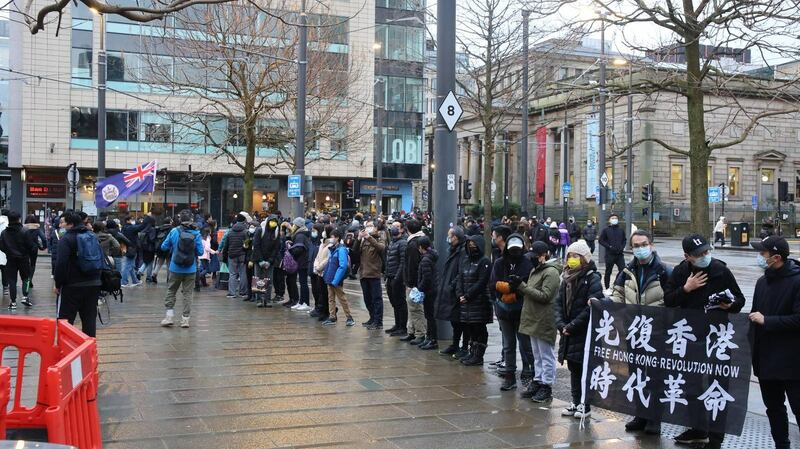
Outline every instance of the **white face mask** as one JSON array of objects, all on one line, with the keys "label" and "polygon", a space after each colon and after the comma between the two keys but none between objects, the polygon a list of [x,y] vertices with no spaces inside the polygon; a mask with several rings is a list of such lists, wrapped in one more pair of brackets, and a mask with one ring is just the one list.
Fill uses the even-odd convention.
[{"label": "white face mask", "polygon": [[365,228],[365,230],[368,234],[372,234],[374,232],[375,228],[373,227],[369,227]]}]

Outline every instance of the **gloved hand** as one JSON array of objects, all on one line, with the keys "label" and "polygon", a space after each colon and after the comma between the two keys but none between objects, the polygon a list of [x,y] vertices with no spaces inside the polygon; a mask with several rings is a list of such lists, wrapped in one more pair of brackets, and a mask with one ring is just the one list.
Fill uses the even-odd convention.
[{"label": "gloved hand", "polygon": [[522,280],[519,276],[515,275],[510,275],[509,277],[508,275],[508,280],[510,287],[512,291],[516,291],[522,282]]}]

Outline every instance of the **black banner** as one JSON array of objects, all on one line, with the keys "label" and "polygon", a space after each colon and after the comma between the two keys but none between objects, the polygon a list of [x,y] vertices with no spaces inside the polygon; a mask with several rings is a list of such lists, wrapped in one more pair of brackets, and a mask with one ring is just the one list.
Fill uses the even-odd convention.
[{"label": "black banner", "polygon": [[586,403],[634,416],[716,432],[740,435],[747,410],[751,364],[750,346],[748,339],[749,322],[745,314],[707,313],[703,311],[631,305],[592,301],[590,331],[587,335],[587,347],[584,365],[584,391]]}]

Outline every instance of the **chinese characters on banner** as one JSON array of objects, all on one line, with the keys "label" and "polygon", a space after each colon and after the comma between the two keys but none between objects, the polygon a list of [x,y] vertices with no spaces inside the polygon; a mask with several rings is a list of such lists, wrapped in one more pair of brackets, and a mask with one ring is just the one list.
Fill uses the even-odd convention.
[{"label": "chinese characters on banner", "polygon": [[621,413],[711,431],[740,435],[746,414],[751,370],[750,346],[747,338],[749,323],[745,314],[707,313],[702,311],[630,305],[592,301],[592,317],[584,365],[584,391],[586,402]]}]

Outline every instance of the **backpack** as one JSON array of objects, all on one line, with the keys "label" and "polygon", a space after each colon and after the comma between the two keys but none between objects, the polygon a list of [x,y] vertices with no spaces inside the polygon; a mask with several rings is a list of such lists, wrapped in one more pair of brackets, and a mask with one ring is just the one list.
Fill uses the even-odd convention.
[{"label": "backpack", "polygon": [[138,233],[138,240],[141,247],[144,251],[151,252],[155,252],[156,246],[156,231],[154,227],[151,226],[144,230]]},{"label": "backpack", "polygon": [[161,251],[161,247],[164,242],[172,229],[168,228],[166,229],[159,229],[156,231],[155,244],[155,250],[161,255],[167,255],[168,252]]},{"label": "backpack", "polygon": [[299,265],[294,257],[291,252],[291,247],[286,251],[282,260],[282,269],[288,274],[295,274],[299,269]]},{"label": "backpack", "polygon": [[103,267],[103,262],[104,254],[95,233],[88,232],[82,232],[77,234],[77,256],[78,266],[81,272],[85,274],[91,274],[100,272]]},{"label": "backpack", "polygon": [[123,294],[121,288],[121,279],[122,277],[120,272],[116,271],[111,263],[108,259],[104,258],[104,263],[100,275],[101,283],[101,291],[106,292],[112,295],[121,302],[123,301]]},{"label": "backpack", "polygon": [[189,229],[182,225],[179,230],[178,240],[172,259],[175,264],[180,267],[190,267],[194,264],[196,259],[195,246],[195,235]]}]

